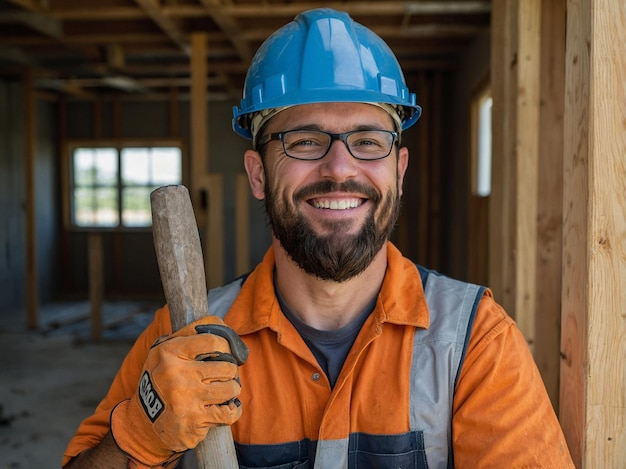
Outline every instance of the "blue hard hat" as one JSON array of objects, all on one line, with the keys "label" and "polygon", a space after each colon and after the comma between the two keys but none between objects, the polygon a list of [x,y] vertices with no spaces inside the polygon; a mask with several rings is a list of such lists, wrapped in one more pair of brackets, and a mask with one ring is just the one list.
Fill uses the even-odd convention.
[{"label": "blue hard hat", "polygon": [[397,110],[403,130],[413,125],[421,115],[421,107],[416,104],[416,96],[408,90],[400,65],[388,45],[375,33],[351,19],[347,13],[325,8],[321,8],[300,13],[294,20],[272,34],[260,47],[252,61],[245,79],[243,95],[240,105],[233,108],[233,129],[239,134],[251,140],[250,120],[257,112],[289,106],[323,102],[352,102],[389,104]]}]

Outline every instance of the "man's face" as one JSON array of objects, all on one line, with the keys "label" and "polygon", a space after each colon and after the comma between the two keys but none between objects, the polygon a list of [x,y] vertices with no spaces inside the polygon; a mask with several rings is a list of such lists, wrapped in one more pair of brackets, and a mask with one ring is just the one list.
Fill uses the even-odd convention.
[{"label": "man's face", "polygon": [[[271,141],[266,144],[265,156],[262,161],[257,152],[246,152],[246,164],[254,195],[260,199],[265,199],[265,204],[274,235],[284,250],[297,265],[306,272],[324,280],[343,282],[361,273],[383,247],[395,225],[399,213],[402,182],[408,161],[408,150],[394,146],[389,157],[380,160],[366,161],[354,159],[342,141],[334,141],[323,159],[312,161],[301,161],[286,156],[280,141]],[[282,111],[269,121],[263,135],[297,129],[311,129],[339,133],[362,129],[394,130],[392,118],[385,111],[373,105],[348,103],[327,103],[296,106]]]}]

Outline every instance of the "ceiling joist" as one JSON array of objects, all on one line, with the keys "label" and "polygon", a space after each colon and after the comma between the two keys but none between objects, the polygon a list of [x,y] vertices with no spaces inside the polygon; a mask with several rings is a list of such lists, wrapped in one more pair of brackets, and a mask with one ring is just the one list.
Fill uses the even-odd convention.
[{"label": "ceiling joist", "polygon": [[429,0],[390,1],[368,0],[317,2],[309,0],[109,0],[87,3],[81,0],[0,0],[0,73],[8,74],[22,66],[32,67],[39,87],[85,99],[101,93],[119,92],[124,96],[169,96],[174,88],[179,96],[188,96],[190,85],[190,41],[193,34],[201,32],[206,36],[207,46],[206,53],[209,96],[239,99],[246,70],[258,46],[273,32],[300,12],[322,6],[346,11],[357,20],[380,35],[395,51],[408,78],[420,72],[450,69],[471,40],[489,32],[491,2],[475,0]]}]

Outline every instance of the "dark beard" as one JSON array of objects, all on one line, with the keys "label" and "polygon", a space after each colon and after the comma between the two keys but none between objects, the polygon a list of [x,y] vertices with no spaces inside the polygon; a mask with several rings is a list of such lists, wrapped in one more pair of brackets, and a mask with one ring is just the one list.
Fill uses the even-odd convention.
[{"label": "dark beard", "polygon": [[[400,211],[400,202],[397,190],[395,197],[391,189],[386,195],[380,211],[381,217],[386,217],[377,224],[375,214],[382,197],[374,190],[351,181],[342,184],[325,181],[305,188],[294,195],[294,203],[303,202],[309,195],[336,191],[365,193],[374,206],[358,234],[350,236],[344,233],[350,228],[348,221],[329,222],[326,226],[332,234],[323,236],[317,235],[303,216],[299,213],[292,213],[285,202],[279,207],[278,195],[266,187],[266,195],[265,206],[274,235],[290,257],[303,271],[320,279],[338,282],[344,282],[362,273],[370,264],[376,255],[383,247],[394,228]],[[267,186],[271,186],[266,174]]]}]

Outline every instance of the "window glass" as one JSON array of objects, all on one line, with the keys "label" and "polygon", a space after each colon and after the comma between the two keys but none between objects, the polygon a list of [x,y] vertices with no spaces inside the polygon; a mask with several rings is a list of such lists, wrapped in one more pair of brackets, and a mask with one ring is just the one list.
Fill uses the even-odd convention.
[{"label": "window glass", "polygon": [[491,118],[492,112],[492,98],[488,96],[483,99],[479,102],[478,124],[478,151],[477,172],[476,195],[483,197],[489,196],[491,191],[491,172],[492,150],[492,136],[491,132],[492,126],[492,122]]},{"label": "window glass", "polygon": [[71,221],[74,226],[90,228],[143,227],[151,226],[151,216],[150,193],[161,185],[182,184],[182,152],[180,147],[148,146],[128,146],[126,147],[76,147],[72,153]]}]

